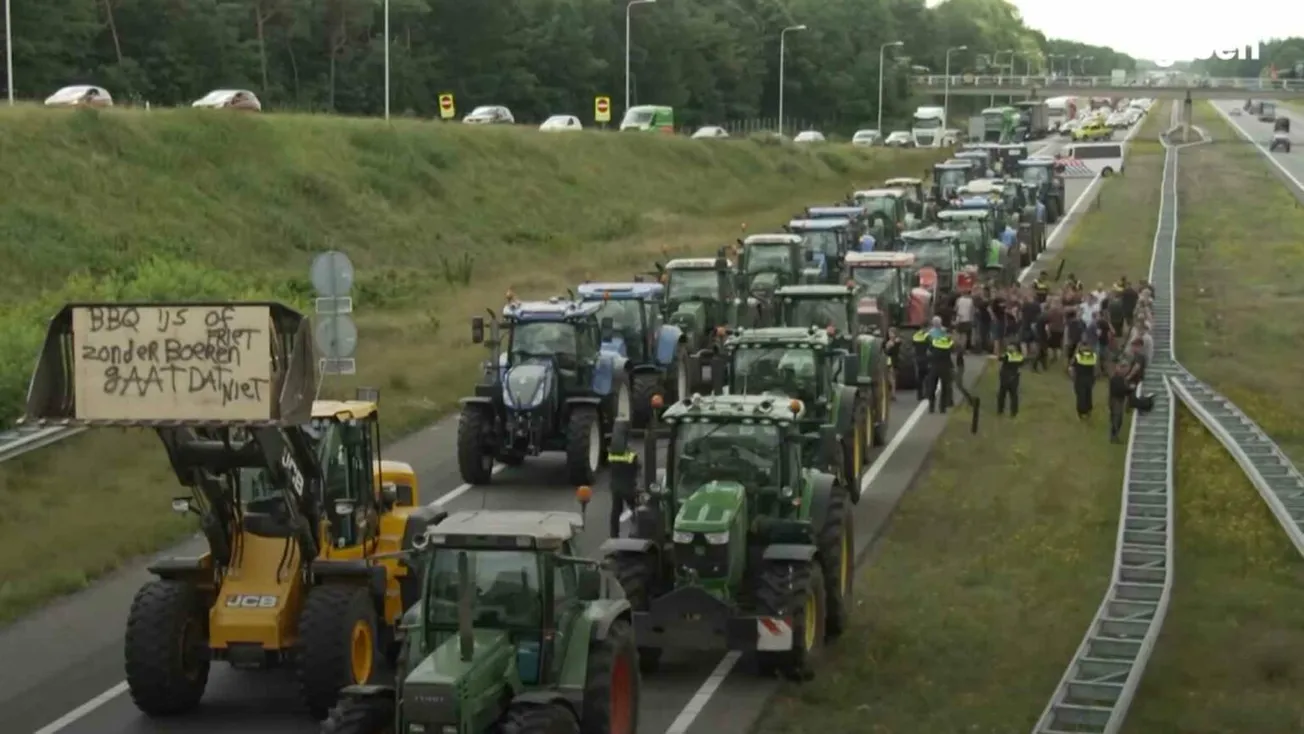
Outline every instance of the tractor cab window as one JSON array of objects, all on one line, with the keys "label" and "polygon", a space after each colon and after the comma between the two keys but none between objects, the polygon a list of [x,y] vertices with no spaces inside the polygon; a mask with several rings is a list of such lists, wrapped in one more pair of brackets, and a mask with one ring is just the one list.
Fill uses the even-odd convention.
[{"label": "tractor cab window", "polygon": [[898,291],[898,271],[893,268],[878,268],[860,267],[851,269],[851,279],[855,282],[859,296],[873,298],[885,294],[892,301],[898,300],[901,295]]},{"label": "tractor cab window", "polygon": [[962,186],[967,182],[966,176],[964,171],[960,169],[945,169],[937,172],[936,179],[939,186],[943,189],[957,189]]},{"label": "tractor cab window", "polygon": [[1044,185],[1050,183],[1051,174],[1048,167],[1036,166],[1023,166],[1021,173],[1021,179],[1026,184],[1038,186]]},{"label": "tractor cab window", "polygon": [[819,363],[814,350],[805,348],[773,347],[769,348],[741,348],[735,351],[733,362],[733,386],[739,395],[772,395],[780,399],[792,397],[811,402],[819,395]]},{"label": "tractor cab window", "polygon": [[937,241],[921,241],[909,244],[908,250],[916,255],[916,262],[919,267],[931,267],[940,271],[951,271],[953,264],[954,250],[949,241],[939,240]]},{"label": "tractor cab window", "polygon": [[894,219],[896,211],[896,200],[888,196],[875,196],[873,197],[863,197],[858,200],[859,205],[866,208],[872,214],[879,213],[885,216],[889,219]]},{"label": "tractor cab window", "polygon": [[793,266],[791,259],[789,246],[781,244],[747,245],[746,261],[747,259],[746,272],[753,273],[772,271],[788,272]]},{"label": "tractor cab window", "polygon": [[623,342],[627,356],[631,359],[642,360],[642,351],[643,315],[641,302],[635,300],[611,300],[604,302],[597,315],[600,324],[602,319],[612,318],[613,334]]},{"label": "tractor cab window", "polygon": [[[288,488],[278,485],[269,471],[263,468],[241,468],[234,471],[233,478],[237,486],[238,496],[247,511],[267,511],[263,509],[280,503]],[[324,466],[328,451],[332,440],[338,441],[332,434],[332,421],[315,419],[310,423],[302,428],[316,451],[318,464]],[[330,492],[329,484],[325,491]]]},{"label": "tractor cab window", "polygon": [[681,301],[697,299],[708,300],[714,300],[719,298],[719,287],[717,273],[712,269],[698,268],[700,269],[676,269],[668,271],[666,287],[666,301]]},{"label": "tractor cab window", "polygon": [[707,484],[717,481],[737,481],[750,491],[778,491],[782,481],[782,446],[778,426],[737,422],[723,423],[680,423],[675,435],[672,459],[675,492],[678,498],[685,498]]},{"label": "tractor cab window", "polygon": [[471,588],[471,618],[473,626],[479,628],[538,631],[543,623],[539,560],[535,553],[511,550],[441,550],[435,552],[429,564],[426,609],[428,625],[436,631],[456,631],[458,624],[458,609],[462,587],[458,572],[458,558],[464,553],[468,559],[468,581]]},{"label": "tractor cab window", "polygon": [[796,298],[785,304],[785,323],[797,327],[815,326],[823,330],[832,325],[839,334],[848,334],[849,326],[845,304],[837,300],[825,299]]},{"label": "tractor cab window", "polygon": [[560,366],[574,368],[577,363],[578,346],[577,330],[574,324],[557,321],[537,321],[516,324],[512,331],[509,358],[511,364],[556,358]]},{"label": "tractor cab window", "polygon": [[839,253],[838,232],[833,230],[822,230],[818,231],[808,231],[799,233],[802,238],[803,248],[808,261],[814,261],[814,253],[821,253],[827,256],[835,256]]}]

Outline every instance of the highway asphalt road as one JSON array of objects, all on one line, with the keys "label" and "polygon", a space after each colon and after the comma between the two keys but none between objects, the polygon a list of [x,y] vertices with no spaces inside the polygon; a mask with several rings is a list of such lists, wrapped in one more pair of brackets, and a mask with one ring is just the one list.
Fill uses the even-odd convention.
[{"label": "highway asphalt road", "polygon": [[[318,729],[299,706],[291,678],[285,671],[241,672],[215,663],[200,711],[185,717],[150,721],[134,708],[122,679],[122,635],[129,606],[136,589],[149,578],[143,563],[126,569],[0,632],[0,708],[3,732],[49,734],[264,734],[312,734]],[[756,678],[737,654],[677,657],[667,654],[661,671],[644,679],[639,725],[643,734],[740,733],[748,730],[779,683]],[[492,486],[473,489],[460,484],[453,451],[456,419],[446,419],[386,447],[385,456],[411,462],[418,473],[422,501],[436,501],[451,510],[489,508],[540,510],[574,508],[574,487],[567,485],[559,459],[544,457],[496,474]],[[865,480],[867,487],[855,514],[859,557],[864,559],[903,493],[923,466],[929,448],[946,423],[944,417],[931,415],[908,394],[901,394],[893,404],[891,442],[877,457]],[[581,542],[584,549],[595,550],[605,535],[608,495],[599,481]],[[1067,195],[1071,203],[1096,188],[1087,180],[1069,180]],[[168,555],[196,554],[202,544],[195,539],[169,551]],[[974,380],[984,360],[970,359],[965,381]],[[1052,249],[1062,244],[1067,227],[1054,235]],[[170,495],[160,489],[160,502]]]},{"label": "highway asphalt road", "polygon": [[1292,149],[1290,153],[1280,151],[1268,152],[1267,147],[1273,136],[1273,124],[1259,121],[1257,117],[1244,113],[1238,116],[1229,114],[1234,109],[1242,109],[1242,103],[1237,100],[1210,100],[1213,105],[1224,114],[1224,119],[1245,138],[1255,145],[1270,162],[1271,167],[1289,183],[1288,188],[1304,202],[1304,146],[1304,119],[1304,115],[1298,113],[1298,108],[1288,107],[1278,102],[1278,114],[1292,118],[1292,131],[1290,135]]}]

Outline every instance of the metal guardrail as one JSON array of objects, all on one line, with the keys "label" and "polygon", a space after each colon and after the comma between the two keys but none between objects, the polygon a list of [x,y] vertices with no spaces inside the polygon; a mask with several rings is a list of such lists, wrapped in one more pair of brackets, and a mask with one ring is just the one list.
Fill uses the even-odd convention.
[{"label": "metal guardrail", "polygon": [[63,440],[84,431],[86,427],[54,427],[18,426],[0,433],[0,462],[4,462],[27,453]]},{"label": "metal guardrail", "polygon": [[[1228,89],[1241,89],[1249,92],[1304,91],[1304,80],[1295,79],[1233,78],[1210,78],[1200,79],[1188,84],[1148,84],[1145,80],[1130,78],[1120,83],[1109,76],[1061,76],[1057,77],[1030,75],[992,75],[954,74],[949,76],[949,87],[977,86],[982,87],[1007,87],[1011,89],[1077,87],[1088,89],[1095,87],[1103,88],[1134,87],[1141,93],[1148,89],[1156,91],[1205,88]],[[911,77],[911,83],[916,86],[941,89],[948,86],[948,77],[944,75],[916,75]]]},{"label": "metal guardrail", "polygon": [[1156,397],[1154,408],[1146,414],[1134,413],[1128,444],[1114,566],[1107,594],[1035,727],[1033,734],[1066,734],[1073,732],[1117,734],[1121,729],[1165,619],[1171,594],[1174,544],[1173,469],[1173,444],[1175,429],[1174,394],[1168,378],[1178,370],[1173,358],[1173,246],[1177,230],[1177,148],[1167,148],[1150,276],[1159,296],[1153,306],[1154,357],[1143,384],[1143,391]]}]

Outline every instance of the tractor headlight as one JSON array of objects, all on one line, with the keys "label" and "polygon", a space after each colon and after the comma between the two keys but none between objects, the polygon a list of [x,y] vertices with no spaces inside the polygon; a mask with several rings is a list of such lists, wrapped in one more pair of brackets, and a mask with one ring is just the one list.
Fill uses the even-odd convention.
[{"label": "tractor headlight", "polygon": [[729,541],[730,535],[729,531],[725,531],[712,533],[705,533],[704,537],[707,543],[713,545],[726,545]]},{"label": "tractor headlight", "polygon": [[689,532],[675,530],[672,537],[675,543],[691,543],[693,540],[693,533]]}]

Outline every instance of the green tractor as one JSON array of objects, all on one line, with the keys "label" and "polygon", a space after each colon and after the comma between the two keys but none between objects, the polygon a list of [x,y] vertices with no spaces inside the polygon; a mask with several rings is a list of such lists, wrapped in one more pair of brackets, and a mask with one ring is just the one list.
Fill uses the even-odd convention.
[{"label": "green tractor", "polygon": [[1063,175],[1055,171],[1055,159],[1035,157],[1025,159],[1019,162],[1017,175],[1021,178],[1031,201],[1034,205],[1039,201],[1046,209],[1045,223],[1054,224],[1065,214],[1065,185]]},{"label": "green tractor", "polygon": [[[634,628],[644,669],[654,668],[664,648],[704,651],[733,650],[754,652],[760,673],[807,680],[812,674],[811,662],[825,643],[845,631],[852,606],[855,542],[849,490],[836,475],[811,468],[803,459],[810,438],[799,425],[808,407],[800,400],[762,396],[692,396],[667,407],[663,416],[670,434],[666,469],[656,469],[656,440],[650,430],[643,441],[647,490],[634,514],[632,537],[608,539],[603,547],[633,609]],[[839,449],[832,427],[826,427],[817,439],[830,457]]]},{"label": "green tractor", "polygon": [[784,227],[786,231],[801,237],[806,258],[806,265],[802,275],[805,283],[837,282],[845,253],[857,249],[859,234],[858,224],[853,219],[845,217],[822,217],[790,220]]},{"label": "green tractor", "polygon": [[855,191],[851,198],[860,206],[864,207],[870,212],[874,225],[871,231],[878,243],[876,249],[896,249],[899,245],[900,233],[915,226],[916,219],[910,212],[909,201],[906,190],[898,188],[882,188]]},{"label": "green tractor", "polygon": [[739,241],[740,250],[736,276],[740,299],[745,299],[745,310],[733,324],[754,327],[769,325],[778,316],[773,301],[775,292],[783,286],[798,284],[818,275],[818,270],[808,272],[805,266],[808,258],[802,237],[795,233],[751,235]]},{"label": "green tractor", "polygon": [[1021,253],[1019,248],[1005,248],[997,236],[998,217],[992,207],[974,207],[949,209],[939,213],[938,228],[944,232],[951,234],[956,248],[959,268],[958,272],[971,288],[977,278],[994,285],[1011,285],[1017,277],[1019,267],[1028,264],[1027,253]]},{"label": "green tractor", "polygon": [[686,372],[689,384],[689,392],[711,392],[714,377],[711,372],[714,355],[720,353],[726,329],[738,318],[732,263],[720,252],[716,258],[683,258],[671,260],[664,265],[656,263],[659,279],[665,285],[664,322],[680,329],[684,335]]},{"label": "green tractor", "polygon": [[[870,385],[861,386],[861,355],[839,348],[833,335],[821,328],[774,327],[754,330],[739,330],[725,345],[730,361],[728,395],[768,395],[778,398],[798,398],[807,407],[796,423],[810,439],[804,448],[803,461],[807,466],[819,466],[822,459],[832,460],[826,470],[837,475],[848,488],[853,502],[858,502],[860,484],[876,433],[874,423],[878,397]],[[825,456],[819,442],[820,429],[832,427],[840,449],[834,456]],[[886,425],[877,436],[885,437]]]},{"label": "green tractor", "polygon": [[906,205],[908,213],[921,223],[929,220],[929,211],[930,205],[925,190],[923,179],[911,177],[898,177],[885,180],[883,188],[892,189],[899,189],[905,192]]},{"label": "green tractor", "polygon": [[886,444],[891,401],[886,355],[884,351],[885,332],[872,333],[864,328],[859,311],[858,286],[849,280],[845,285],[806,285],[785,287],[777,293],[781,305],[779,326],[806,328],[813,326],[826,331],[831,330],[831,341],[835,348],[858,355],[858,380],[852,382],[869,400],[869,422],[864,431],[869,438],[871,448]]},{"label": "green tractor", "polygon": [[905,343],[892,367],[895,371],[897,388],[917,388],[917,374],[913,351],[908,344],[916,331],[928,328],[935,309],[934,289],[918,287],[920,264],[915,254],[907,252],[875,252],[871,253],[852,253],[847,260],[847,274],[856,291],[859,325],[862,332],[875,336],[886,336],[889,329],[896,329]]},{"label": "green tractor", "polygon": [[947,162],[935,164],[933,168],[933,177],[932,192],[933,198],[939,207],[944,205],[955,196],[957,190],[971,180],[978,178],[971,163],[966,161],[947,161]]},{"label": "green tractor", "polygon": [[[432,733],[485,734],[634,734],[637,728],[640,679],[631,608],[613,577],[595,561],[580,556],[575,546],[583,513],[478,510],[454,513],[426,530],[403,557],[422,574],[421,598],[402,618],[403,638],[394,685],[347,686],[321,727],[322,734]],[[581,486],[578,498],[585,504],[592,493]]]}]

